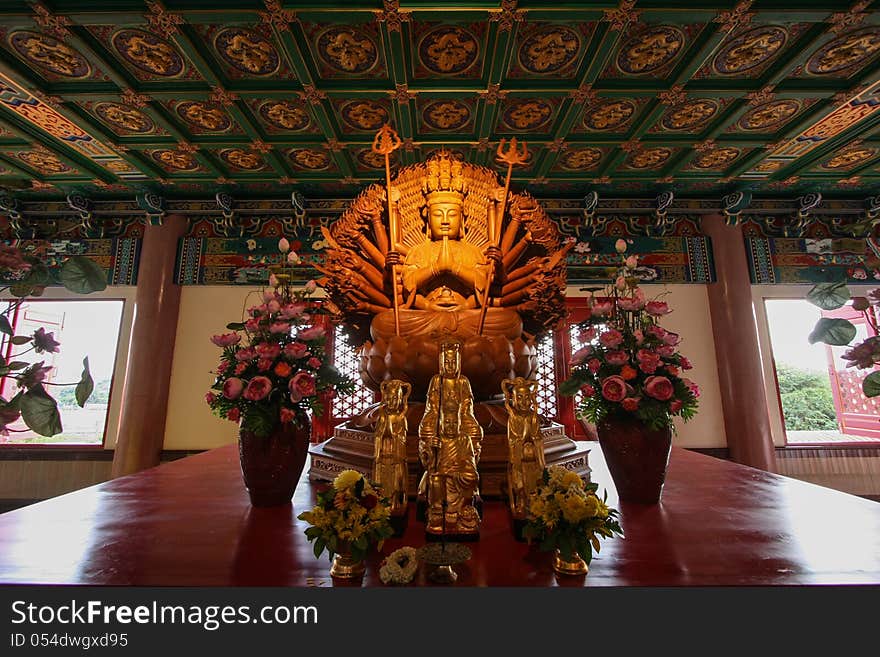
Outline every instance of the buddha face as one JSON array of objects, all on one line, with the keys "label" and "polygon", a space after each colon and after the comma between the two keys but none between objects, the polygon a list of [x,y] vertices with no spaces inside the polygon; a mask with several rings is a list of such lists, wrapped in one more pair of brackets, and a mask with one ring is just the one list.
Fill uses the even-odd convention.
[{"label": "buddha face", "polygon": [[518,411],[527,413],[531,408],[531,387],[527,385],[517,385],[512,388],[513,407]]},{"label": "buddha face", "polygon": [[459,239],[462,217],[462,210],[460,201],[442,199],[429,203],[428,208],[428,218],[432,240],[437,240],[447,237],[454,239]]},{"label": "buddha face", "polygon": [[440,352],[440,374],[449,377],[458,375],[460,371],[460,356],[459,349],[454,345],[445,345]]}]

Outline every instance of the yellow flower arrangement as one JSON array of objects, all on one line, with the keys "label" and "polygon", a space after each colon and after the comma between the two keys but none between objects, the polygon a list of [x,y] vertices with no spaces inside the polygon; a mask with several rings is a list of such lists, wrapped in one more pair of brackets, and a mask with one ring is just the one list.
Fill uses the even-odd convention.
[{"label": "yellow flower arrangement", "polygon": [[380,550],[383,541],[394,534],[390,522],[390,508],[388,500],[381,495],[381,491],[367,480],[362,474],[353,470],[346,470],[338,475],[329,489],[318,493],[316,506],[311,510],[302,513],[297,517],[311,525],[305,532],[309,542],[314,542],[313,548],[316,558],[326,549],[331,559],[345,544],[349,547],[353,560],[363,560],[372,544],[377,543]]},{"label": "yellow flower arrangement", "polygon": [[530,518],[523,532],[528,539],[538,541],[540,550],[552,550],[559,549],[564,559],[571,560],[576,553],[589,565],[594,550],[599,553],[600,548],[599,537],[611,538],[615,535],[624,536],[618,520],[619,511],[607,506],[605,500],[596,496],[597,484],[585,484],[578,474],[556,465],[544,470],[542,485],[531,495],[529,508]]}]

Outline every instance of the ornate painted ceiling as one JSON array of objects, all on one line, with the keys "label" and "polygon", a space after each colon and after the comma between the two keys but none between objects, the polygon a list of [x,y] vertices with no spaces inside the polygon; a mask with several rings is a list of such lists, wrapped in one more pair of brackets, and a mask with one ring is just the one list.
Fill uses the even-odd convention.
[{"label": "ornate painted ceiling", "polygon": [[201,197],[222,191],[241,196],[278,196],[295,190],[310,197],[346,197],[384,175],[384,163],[370,148],[375,131],[389,121],[404,141],[393,162],[412,164],[443,145],[478,163],[491,164],[500,139],[526,140],[531,154],[526,165],[514,171],[513,185],[541,196],[577,197],[587,191],[644,197],[668,189],[680,196],[717,197],[735,190],[790,197],[810,191],[853,199],[880,192],[880,9],[865,0],[848,6],[837,0],[672,1],[488,0],[427,1],[187,0],[4,0],[0,5],[0,185],[26,195],[128,196],[148,190],[168,198]]}]

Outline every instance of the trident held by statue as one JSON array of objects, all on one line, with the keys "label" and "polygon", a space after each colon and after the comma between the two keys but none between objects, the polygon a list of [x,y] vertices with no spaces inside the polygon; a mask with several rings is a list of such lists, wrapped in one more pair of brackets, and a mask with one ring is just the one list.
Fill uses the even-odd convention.
[{"label": "trident held by statue", "polygon": [[[508,196],[513,167],[527,162],[529,155],[526,143],[521,143],[521,151],[517,147],[517,140],[514,136],[509,143],[509,147],[505,150],[506,139],[501,139],[496,152],[496,161],[503,164],[507,164],[507,170],[502,199],[499,211],[495,218],[492,233],[492,247],[498,248],[502,224]],[[489,301],[490,286],[495,274],[495,261],[490,258],[487,282],[483,294],[478,331],[478,334],[482,335]]]},{"label": "trident held by statue", "polygon": [[[392,211],[390,167],[390,154],[402,146],[402,141],[396,131],[388,124],[384,124],[375,136],[371,148],[373,152],[384,156],[386,177],[386,195],[388,211],[391,251],[396,253],[396,244],[399,239],[396,213]],[[397,271],[397,264],[392,261],[393,309],[396,335],[400,336]]]}]

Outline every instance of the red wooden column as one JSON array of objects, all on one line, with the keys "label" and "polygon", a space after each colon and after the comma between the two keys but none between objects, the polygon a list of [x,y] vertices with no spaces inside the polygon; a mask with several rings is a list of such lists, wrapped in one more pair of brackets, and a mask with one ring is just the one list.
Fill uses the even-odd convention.
[{"label": "red wooden column", "polygon": [[148,225],[145,229],[140,259],[134,316],[124,386],[118,439],[113,460],[112,475],[116,477],[139,471],[159,464],[163,445],[169,386],[180,303],[180,287],[174,283],[175,261],[179,240],[186,231],[187,221],[182,215],[172,215],[164,218],[162,225]]},{"label": "red wooden column", "polygon": [[703,232],[712,240],[717,282],[708,286],[708,297],[714,338],[726,437],[731,456],[734,461],[770,472],[777,471],[760,355],[757,329],[752,300],[750,278],[741,226],[728,226],[721,215],[709,215],[702,219]]}]

